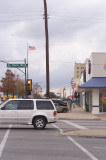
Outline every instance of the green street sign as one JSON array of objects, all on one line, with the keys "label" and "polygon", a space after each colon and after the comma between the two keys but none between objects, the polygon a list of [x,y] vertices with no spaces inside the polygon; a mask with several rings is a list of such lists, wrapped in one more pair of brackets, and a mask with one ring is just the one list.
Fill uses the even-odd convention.
[{"label": "green street sign", "polygon": [[[11,64],[7,63],[7,68],[25,68],[25,64]],[[26,67],[28,67],[28,64],[26,64]]]}]

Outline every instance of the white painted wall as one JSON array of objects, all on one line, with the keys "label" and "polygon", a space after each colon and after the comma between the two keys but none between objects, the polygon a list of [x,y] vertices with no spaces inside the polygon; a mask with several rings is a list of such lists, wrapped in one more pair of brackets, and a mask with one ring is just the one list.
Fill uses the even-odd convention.
[{"label": "white painted wall", "polygon": [[85,92],[82,92],[82,108],[85,109]]},{"label": "white painted wall", "polygon": [[106,53],[92,53],[92,64],[93,62],[92,67],[92,77],[106,77],[106,70],[104,68],[104,64],[106,64]]},{"label": "white painted wall", "polygon": [[[99,89],[93,89],[92,91],[92,114],[99,114],[99,94]],[[94,106],[98,106],[98,107],[93,107]]]},{"label": "white painted wall", "polygon": [[[91,53],[91,55],[89,59],[86,59],[86,78],[87,82],[91,77],[106,77],[106,69],[105,71],[104,66],[106,63],[106,52],[93,52],[95,53]],[[88,74],[88,60],[92,61],[91,62],[91,74]]]},{"label": "white painted wall", "polygon": [[93,89],[92,92],[92,105],[95,106],[95,105],[98,106],[99,104],[99,89]]}]

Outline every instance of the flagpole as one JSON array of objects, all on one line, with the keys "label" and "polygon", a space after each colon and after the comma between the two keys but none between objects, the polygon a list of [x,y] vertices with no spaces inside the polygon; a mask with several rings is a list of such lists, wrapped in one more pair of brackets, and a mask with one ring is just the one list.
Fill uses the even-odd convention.
[{"label": "flagpole", "polygon": [[[27,66],[28,64],[28,41],[27,43]],[[28,65],[27,67],[27,81],[28,79]]]}]

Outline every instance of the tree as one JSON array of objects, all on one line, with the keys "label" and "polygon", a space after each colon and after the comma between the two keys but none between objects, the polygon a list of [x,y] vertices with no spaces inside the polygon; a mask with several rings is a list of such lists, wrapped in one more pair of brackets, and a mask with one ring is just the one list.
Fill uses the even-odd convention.
[{"label": "tree", "polygon": [[[50,97],[48,98],[60,98],[53,92],[51,92],[49,93]],[[47,97],[46,94],[43,96]]]},{"label": "tree", "polygon": [[14,92],[16,88],[15,81],[15,74],[12,74],[14,73],[10,70],[8,68],[5,74],[5,76],[3,79],[2,77],[1,84],[2,82],[1,91],[4,92],[7,96],[8,99],[8,94],[10,93],[14,95]]},{"label": "tree", "polygon": [[4,92],[6,95],[8,99],[8,95],[11,94],[13,95],[13,99],[15,94],[19,97],[20,96],[24,96],[25,91],[24,87],[25,89],[24,85],[24,81],[19,78],[19,76],[14,74],[11,70],[7,69],[6,74],[5,72],[5,76],[6,77],[2,78],[1,82],[2,84],[0,88],[0,91]]},{"label": "tree", "polygon": [[41,91],[42,93],[42,89],[40,85],[38,84],[40,83],[37,83],[33,85],[33,91],[32,89],[33,97],[34,98],[42,98]]},{"label": "tree", "polygon": [[18,75],[16,77],[15,75],[15,80],[16,90],[14,92],[18,97],[21,96],[23,97],[25,93],[25,85],[24,81],[20,79]]}]

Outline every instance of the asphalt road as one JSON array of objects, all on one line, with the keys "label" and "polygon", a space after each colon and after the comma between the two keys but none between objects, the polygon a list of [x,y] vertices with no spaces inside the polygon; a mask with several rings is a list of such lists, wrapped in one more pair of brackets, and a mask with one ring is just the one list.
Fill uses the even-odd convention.
[{"label": "asphalt road", "polygon": [[104,138],[92,138],[80,137],[68,136],[64,136],[60,134],[60,131],[69,130],[81,129],[86,128],[101,129],[106,129],[106,121],[92,120],[66,120],[68,121],[63,120],[56,122],[58,123],[52,124],[48,124],[45,130],[36,130],[31,126],[24,126],[20,125],[6,126],[0,125],[0,160],[91,160],[89,159],[98,160],[105,160],[106,158],[106,139]]}]

